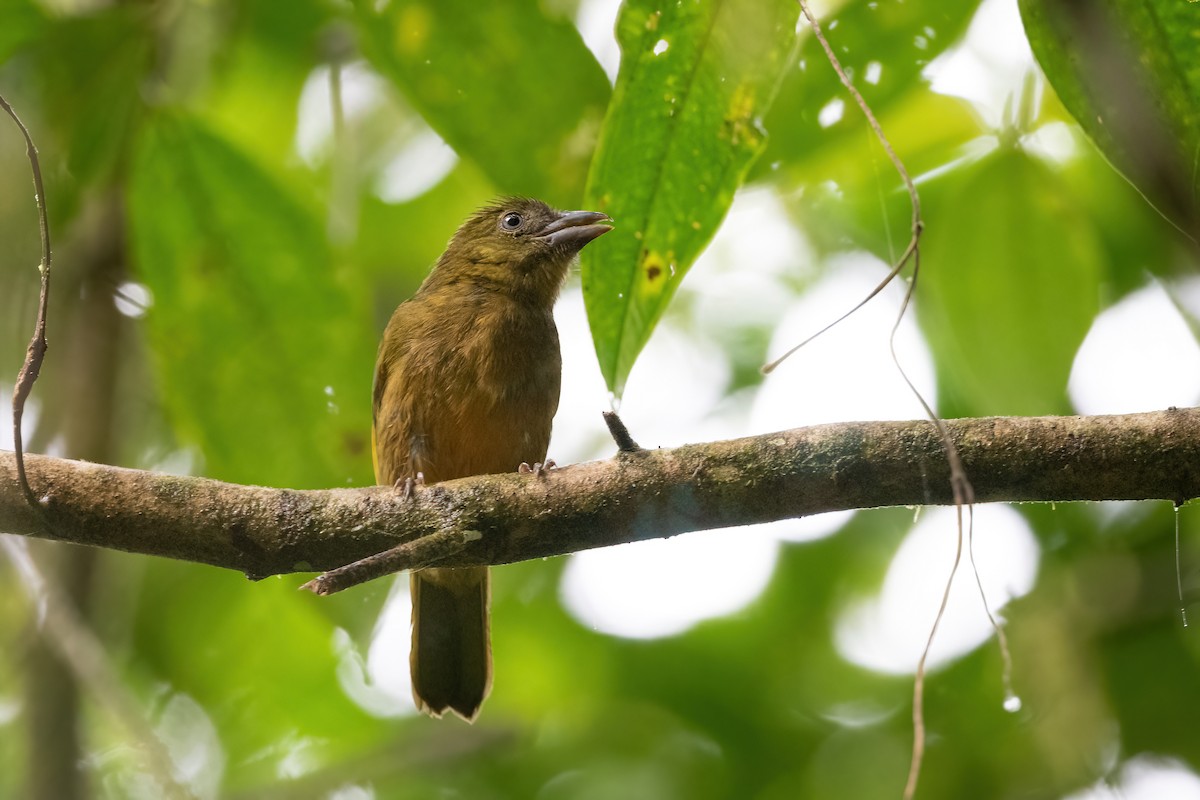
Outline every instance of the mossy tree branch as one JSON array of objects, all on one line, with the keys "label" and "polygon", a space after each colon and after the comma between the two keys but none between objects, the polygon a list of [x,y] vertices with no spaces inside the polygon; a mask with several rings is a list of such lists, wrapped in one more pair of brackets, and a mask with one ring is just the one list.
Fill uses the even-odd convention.
[{"label": "mossy tree branch", "polygon": [[[327,570],[410,541],[439,535],[413,548],[413,563],[403,566],[500,564],[692,531],[784,519],[835,510],[952,502],[943,445],[929,421],[835,423],[733,440],[619,454],[615,458],[556,469],[540,476],[511,474],[466,478],[419,489],[411,500],[389,487],[300,491],[247,486],[36,456],[26,460],[41,510],[30,508],[17,482],[15,457],[0,451],[0,531],[175,558],[240,570],[253,578],[288,572]],[[1090,501],[1116,499],[1166,499],[1179,503],[1200,495],[1200,409],[1173,409],[1156,413],[1083,417],[998,417],[947,421],[979,501]]]}]

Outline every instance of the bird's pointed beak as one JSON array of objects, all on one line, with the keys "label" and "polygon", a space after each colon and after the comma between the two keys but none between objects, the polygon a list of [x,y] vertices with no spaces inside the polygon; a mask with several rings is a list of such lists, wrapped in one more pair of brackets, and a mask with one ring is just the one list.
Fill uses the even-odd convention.
[{"label": "bird's pointed beak", "polygon": [[578,250],[594,239],[612,230],[611,219],[603,213],[590,211],[569,211],[560,213],[558,217],[545,226],[538,236],[553,246],[571,247]]}]

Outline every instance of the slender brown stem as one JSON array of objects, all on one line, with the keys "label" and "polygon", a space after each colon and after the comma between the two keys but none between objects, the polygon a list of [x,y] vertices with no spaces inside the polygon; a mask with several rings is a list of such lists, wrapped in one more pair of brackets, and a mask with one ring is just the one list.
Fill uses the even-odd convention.
[{"label": "slender brown stem", "polygon": [[9,115],[20,130],[25,140],[27,156],[30,162],[35,190],[35,198],[38,210],[41,242],[40,291],[38,311],[34,334],[28,346],[26,356],[14,387],[13,400],[13,433],[14,447],[17,458],[17,479],[28,502],[34,507],[38,507],[38,501],[29,483],[25,465],[22,434],[22,422],[25,403],[40,372],[47,348],[46,333],[46,323],[52,255],[44,186],[37,150],[30,133],[10,104],[0,95],[0,107]]}]

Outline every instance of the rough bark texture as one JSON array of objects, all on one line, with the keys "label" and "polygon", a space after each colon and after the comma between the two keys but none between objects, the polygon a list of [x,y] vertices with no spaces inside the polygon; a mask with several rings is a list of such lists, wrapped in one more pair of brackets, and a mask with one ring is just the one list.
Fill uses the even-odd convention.
[{"label": "rough bark texture", "polygon": [[[933,425],[926,421],[828,424],[733,440],[619,454],[616,458],[556,469],[540,477],[512,474],[466,478],[426,487],[408,501],[390,487],[305,491],[242,486],[30,455],[30,480],[42,508],[31,509],[17,486],[13,454],[0,451],[0,530],[199,562],[240,570],[255,578],[278,573],[325,570],[440,531],[429,547],[414,548],[422,565],[500,564],[697,530],[770,521],[835,510],[951,503],[946,459]],[[1200,410],[1172,409],[1156,413],[1086,417],[985,418],[948,421],[979,502],[1167,499],[1178,503],[1200,495]]]}]

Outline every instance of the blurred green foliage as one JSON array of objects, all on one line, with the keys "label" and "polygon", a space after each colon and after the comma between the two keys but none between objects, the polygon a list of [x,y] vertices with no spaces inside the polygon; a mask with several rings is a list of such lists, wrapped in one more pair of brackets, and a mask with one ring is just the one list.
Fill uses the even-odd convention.
[{"label": "blurred green foliage", "polygon": [[534,0],[483,5],[465,0],[430,3],[404,0],[380,5],[361,0],[355,2],[357,30],[367,58],[381,73],[390,78],[449,144],[462,154],[471,157],[505,192],[538,196],[555,205],[577,206],[583,187],[591,152],[611,91],[601,67],[589,52],[564,8],[553,14]]},{"label": "blurred green foliage", "polygon": [[[952,416],[1016,414],[1029,415],[1071,413],[1064,377],[1068,375],[1076,352],[1099,309],[1099,288],[1103,272],[1103,255],[1097,236],[1050,167],[1017,148],[1000,148],[963,169],[951,186],[944,182],[924,194],[929,218],[940,220],[927,237],[922,255],[933,267],[920,276],[928,302],[922,305],[921,320],[938,364],[955,364],[957,369],[938,372],[942,412]],[[995,253],[1004,252],[1006,264],[1029,262],[1057,265],[1055,269],[1036,271],[998,267]],[[995,319],[1020,320],[1020,324],[996,325]]]},{"label": "blurred green foliage", "polygon": [[[793,42],[794,5],[708,0],[674,6],[631,0],[620,9],[621,71],[613,90],[573,21],[588,3],[546,0],[502,4],[232,0],[109,3],[0,0],[0,88],[34,132],[45,168],[57,259],[49,363],[34,395],[32,442],[53,450],[76,386],[57,346],[101,250],[122,254],[124,276],[107,287],[125,316],[110,461],[268,485],[303,487],[369,483],[369,387],[376,336],[391,309],[415,288],[461,218],[495,193],[536,193],[565,206],[596,202],[616,217],[619,231],[588,249],[589,309],[605,376],[619,389],[659,318],[698,337],[719,328],[737,405],[751,402],[776,316],[726,324],[701,317],[683,274],[717,229],[743,179],[775,195],[808,245],[774,291],[798,298],[832,255],[861,250],[888,262],[908,239],[908,196],[810,35]],[[875,593],[913,515],[900,509],[859,513],[833,538],[783,546],[768,590],[742,611],[661,640],[633,641],[587,629],[559,601],[564,560],[508,566],[495,572],[496,691],[474,729],[396,714],[369,700],[362,673],[386,581],[326,599],[296,593],[299,576],[256,583],[210,568],[104,552],[86,610],[125,688],[149,713],[200,797],[792,798],[899,797],[910,751],[911,676],[882,675],[846,660],[835,646],[834,623],[852,601]],[[977,2],[850,0],[835,9],[825,28],[921,189],[928,230],[916,310],[934,355],[943,414],[1067,413],[1066,382],[1074,353],[1102,305],[1195,265],[1195,249],[1142,200],[1138,179],[1086,118],[1070,62],[1042,61],[1064,101],[1027,92],[996,130],[963,101],[933,92],[922,73],[932,59],[957,47]],[[989,643],[934,673],[926,692],[931,738],[920,797],[1060,797],[1117,774],[1120,760],[1146,754],[1200,768],[1199,638],[1179,623],[1170,510],[1146,504],[1116,512],[1084,506],[1022,507],[1043,551],[1035,589],[1005,608],[1023,712],[1002,710],[999,655]],[[38,237],[23,146],[9,124],[0,127],[0,381],[14,378],[33,321]],[[23,658],[40,616],[16,589],[0,597],[0,747],[0,797],[25,797],[25,765],[43,748],[66,746],[24,736]],[[83,706],[84,764],[95,797],[156,797],[126,731],[91,699]],[[457,161],[401,202],[381,190],[387,168],[433,130],[455,149]],[[640,247],[674,253],[675,276],[651,298],[640,293]],[[1162,24],[1173,64],[1200,64],[1182,2]],[[1199,555],[1194,514],[1182,511],[1184,584],[1194,619]],[[1069,152],[1049,157],[1036,138],[1065,128]],[[329,121],[327,92],[340,75],[345,117]],[[1034,20],[1033,47],[1046,60],[1050,33]],[[304,107],[323,109],[325,128],[304,116]],[[1118,16],[1139,4],[1108,2]],[[20,585],[3,563],[4,586]]]},{"label": "blurred green foliage", "polygon": [[[252,161],[193,120],[162,114],[143,129],[128,179],[127,201],[131,255],[155,300],[149,333],[160,377],[179,390],[166,395],[168,412],[188,439],[203,441],[208,470],[234,481],[251,482],[258,478],[260,453],[271,452],[285,468],[276,478],[285,485],[305,488],[328,485],[331,477],[341,476],[337,483],[359,485],[370,480],[364,457],[369,451],[369,389],[360,378],[372,368],[373,335],[370,329],[365,284],[335,265],[317,212],[298,203]],[[276,424],[280,398],[290,398],[289,413],[312,423],[301,427]],[[209,353],[223,351],[237,355],[197,369]],[[280,290],[287,290],[287,303],[280,302]]]}]

